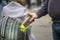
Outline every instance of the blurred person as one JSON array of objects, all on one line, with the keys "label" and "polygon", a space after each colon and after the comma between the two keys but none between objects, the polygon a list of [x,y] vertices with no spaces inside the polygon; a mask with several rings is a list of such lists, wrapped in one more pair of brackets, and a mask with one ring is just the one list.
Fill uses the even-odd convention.
[{"label": "blurred person", "polygon": [[43,2],[45,2],[45,0],[40,0]]},{"label": "blurred person", "polygon": [[7,5],[8,4],[8,0],[0,0],[0,17],[1,15],[1,14],[3,7]]},{"label": "blurred person", "polygon": [[44,1],[45,3],[45,0],[41,0],[41,5]]},{"label": "blurred person", "polygon": [[42,3],[44,4],[42,5],[40,10],[36,13],[28,13],[28,15],[32,16],[31,20],[30,21],[40,18],[43,16],[47,15],[45,14],[49,14],[49,15],[51,18],[53,23],[52,24],[52,28],[53,36],[53,40],[60,40],[60,0],[44,0],[46,1]]},{"label": "blurred person", "polygon": [[36,0],[37,2],[37,6],[40,6],[41,4],[41,0]]},{"label": "blurred person", "polygon": [[26,0],[26,1],[28,8],[31,8],[31,0]]},{"label": "blurred person", "polygon": [[[25,7],[26,5],[26,0],[12,0],[9,4],[4,7],[2,12],[2,16],[8,16],[6,17],[16,18],[20,20],[22,23],[24,19],[25,19],[28,12],[27,8]],[[35,38],[31,32],[31,25],[27,26],[29,27],[28,30],[27,35],[25,40],[35,40]],[[18,34],[18,36],[19,36],[19,35]],[[20,38],[19,37],[19,39],[20,39]]]}]

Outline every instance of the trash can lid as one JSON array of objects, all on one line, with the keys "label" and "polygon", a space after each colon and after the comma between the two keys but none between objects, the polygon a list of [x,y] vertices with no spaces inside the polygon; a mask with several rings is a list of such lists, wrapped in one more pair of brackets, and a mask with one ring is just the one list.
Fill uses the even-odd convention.
[{"label": "trash can lid", "polygon": [[12,17],[21,17],[27,15],[27,8],[23,6],[16,2],[13,1],[11,2],[3,8],[2,15]]}]

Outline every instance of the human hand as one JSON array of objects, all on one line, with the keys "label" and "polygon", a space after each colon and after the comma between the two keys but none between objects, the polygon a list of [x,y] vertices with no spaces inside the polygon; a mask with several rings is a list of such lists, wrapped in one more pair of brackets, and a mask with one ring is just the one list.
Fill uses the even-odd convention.
[{"label": "human hand", "polygon": [[30,13],[29,11],[28,15],[32,17],[30,21],[31,22],[38,18],[39,17],[35,14],[37,13]]}]

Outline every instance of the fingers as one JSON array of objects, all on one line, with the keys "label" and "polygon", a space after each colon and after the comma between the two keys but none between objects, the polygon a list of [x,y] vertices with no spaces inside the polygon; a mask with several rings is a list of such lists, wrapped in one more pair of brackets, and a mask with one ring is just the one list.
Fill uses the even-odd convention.
[{"label": "fingers", "polygon": [[28,16],[31,16],[30,22],[34,21],[34,18],[32,13],[28,13],[27,17]]},{"label": "fingers", "polygon": [[26,15],[31,16],[30,22],[32,22],[39,17],[35,14],[37,13],[29,13]]},{"label": "fingers", "polygon": [[30,20],[30,22],[33,22],[35,18],[33,16]]},{"label": "fingers", "polygon": [[27,16],[32,16],[32,14],[28,13]]}]

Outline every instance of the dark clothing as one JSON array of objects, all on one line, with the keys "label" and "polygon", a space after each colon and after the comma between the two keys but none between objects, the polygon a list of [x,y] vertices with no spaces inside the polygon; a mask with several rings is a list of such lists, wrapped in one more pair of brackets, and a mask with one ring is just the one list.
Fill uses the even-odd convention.
[{"label": "dark clothing", "polygon": [[4,0],[0,0],[0,3],[2,3],[2,1],[4,1],[8,2],[8,0]]},{"label": "dark clothing", "polygon": [[0,0],[0,4],[2,1],[3,0]]},{"label": "dark clothing", "polygon": [[41,8],[37,13],[38,17],[40,17],[46,15],[48,12],[51,18],[52,18],[53,24],[52,25],[53,37],[54,40],[60,40],[60,0],[45,0],[45,2],[43,2],[43,4]]},{"label": "dark clothing", "polygon": [[60,40],[60,22],[53,22],[52,27],[53,35],[53,39],[56,40]]},{"label": "dark clothing", "polygon": [[7,0],[0,0],[0,16],[1,18],[1,14],[3,7],[7,5],[8,4]]},{"label": "dark clothing", "polygon": [[48,10],[48,4],[49,0],[45,0],[45,2],[43,2],[43,6],[41,8],[37,13],[38,17],[40,17],[46,15],[48,11],[47,8]]},{"label": "dark clothing", "polygon": [[37,6],[40,6],[41,4],[41,0],[36,0],[37,2]]},{"label": "dark clothing", "polygon": [[26,0],[28,7],[29,9],[31,6],[31,0]]},{"label": "dark clothing", "polygon": [[38,12],[37,15],[40,17],[46,15],[48,12],[51,18],[52,16],[53,22],[55,19],[58,20],[60,19],[60,0],[45,0],[45,2],[44,2],[42,7],[41,8]]}]

